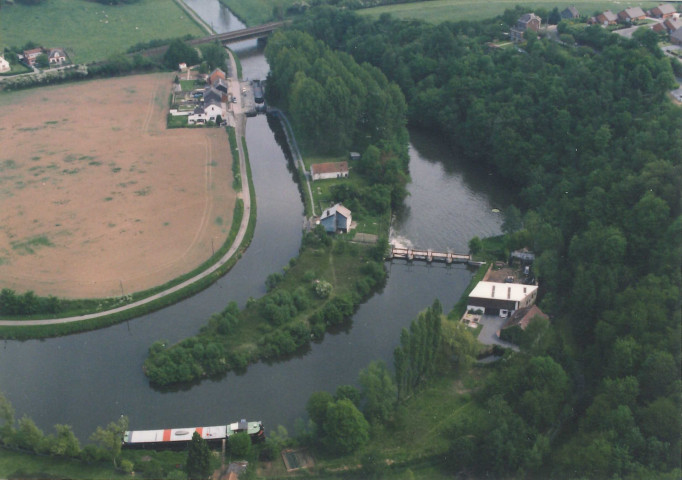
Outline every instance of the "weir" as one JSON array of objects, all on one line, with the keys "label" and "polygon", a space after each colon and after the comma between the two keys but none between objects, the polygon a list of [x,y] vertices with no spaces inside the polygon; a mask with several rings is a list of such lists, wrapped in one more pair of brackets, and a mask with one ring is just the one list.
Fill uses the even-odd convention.
[{"label": "weir", "polygon": [[392,245],[391,250],[390,259],[404,259],[408,261],[425,261],[429,263],[434,262],[442,262],[448,264],[455,263],[467,263],[471,262],[471,255],[449,252],[439,252],[428,249],[427,250],[411,248],[399,247]]}]

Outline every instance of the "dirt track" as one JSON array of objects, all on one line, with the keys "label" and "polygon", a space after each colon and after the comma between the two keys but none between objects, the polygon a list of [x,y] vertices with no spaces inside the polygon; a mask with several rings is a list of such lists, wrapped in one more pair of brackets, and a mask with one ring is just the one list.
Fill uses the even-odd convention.
[{"label": "dirt track", "polygon": [[230,227],[236,196],[232,189],[231,157],[224,129],[165,130],[165,116],[172,74],[155,74],[45,88],[0,96],[0,273],[0,287],[73,298],[117,296],[145,289],[165,282],[196,267],[210,256],[225,240]]}]

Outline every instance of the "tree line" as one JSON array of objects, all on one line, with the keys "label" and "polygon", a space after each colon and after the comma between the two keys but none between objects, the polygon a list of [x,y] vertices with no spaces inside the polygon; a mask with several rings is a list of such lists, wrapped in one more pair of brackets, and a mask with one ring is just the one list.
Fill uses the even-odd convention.
[{"label": "tree line", "polygon": [[[483,423],[458,426],[452,436],[453,446],[469,452],[453,468],[471,468],[499,476],[534,472],[549,476],[573,478],[579,472],[592,479],[619,476],[647,477],[680,471],[680,288],[681,240],[680,197],[682,146],[682,115],[666,94],[675,85],[671,60],[662,55],[653,37],[645,32],[628,39],[614,35],[597,26],[574,28],[572,34],[578,46],[567,46],[531,35],[520,48],[496,48],[490,44],[505,39],[505,34],[525,10],[520,7],[490,21],[431,24],[381,17],[376,21],[342,10],[325,7],[311,10],[297,26],[332,48],[347,52],[360,63],[369,61],[400,86],[407,100],[409,125],[438,132],[450,142],[454,153],[473,163],[483,164],[517,189],[520,221],[508,229],[507,248],[529,247],[536,252],[535,271],[539,279],[541,308],[552,315],[543,350],[497,367],[512,384],[497,383],[479,405],[498,414]],[[561,383],[532,386],[523,377],[533,372],[551,372]]]}]

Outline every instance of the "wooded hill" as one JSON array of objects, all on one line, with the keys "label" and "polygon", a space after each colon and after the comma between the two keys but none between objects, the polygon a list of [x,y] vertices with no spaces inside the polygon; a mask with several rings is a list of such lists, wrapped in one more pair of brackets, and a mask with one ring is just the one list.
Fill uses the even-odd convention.
[{"label": "wooded hill", "polygon": [[[295,25],[332,48],[345,51],[358,61],[374,64],[406,94],[409,124],[439,132],[448,139],[457,155],[486,166],[518,188],[518,205],[525,213],[521,227],[509,236],[507,248],[528,246],[538,254],[534,268],[541,286],[540,306],[554,319],[539,341],[498,368],[477,401],[495,416],[488,422],[461,422],[452,431],[453,470],[467,469],[494,476],[539,474],[559,478],[672,478],[680,474],[680,291],[681,239],[680,198],[682,146],[682,109],[672,103],[666,92],[675,87],[671,61],[663,55],[650,31],[625,40],[596,26],[570,30],[579,46],[566,46],[530,35],[521,48],[491,48],[488,43],[500,40],[524,10],[518,9],[490,21],[431,24],[393,20],[383,15],[376,23],[347,11],[326,7],[312,10]],[[297,68],[308,61],[302,55],[288,58],[287,85],[303,82]],[[293,97],[288,97],[292,109],[298,108]]]}]

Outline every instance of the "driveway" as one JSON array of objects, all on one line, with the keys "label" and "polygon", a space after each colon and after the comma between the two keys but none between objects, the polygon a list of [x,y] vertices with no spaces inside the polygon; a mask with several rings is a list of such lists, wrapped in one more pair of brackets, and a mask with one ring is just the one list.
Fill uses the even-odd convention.
[{"label": "driveway", "polygon": [[484,314],[479,321],[479,322],[483,327],[478,337],[478,341],[486,345],[498,345],[505,348],[509,348],[515,351],[519,351],[519,347],[511,343],[501,340],[496,333],[500,330],[507,319],[499,317],[499,315],[494,315]]}]

